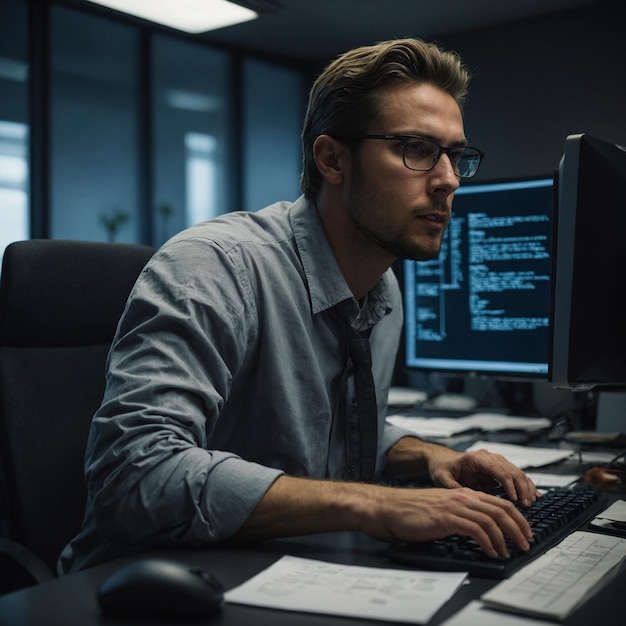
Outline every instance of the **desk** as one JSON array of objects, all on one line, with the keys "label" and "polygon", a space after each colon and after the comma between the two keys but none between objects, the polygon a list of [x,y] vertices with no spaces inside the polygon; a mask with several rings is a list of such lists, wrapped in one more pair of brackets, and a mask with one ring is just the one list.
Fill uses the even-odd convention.
[{"label": "desk", "polygon": [[[200,550],[153,551],[149,555],[174,559],[193,566],[205,568],[215,574],[228,589],[240,584],[286,554],[347,564],[387,567],[402,567],[389,563],[384,554],[386,545],[355,532],[343,532],[242,545],[222,545]],[[103,580],[120,566],[133,559],[125,559],[103,565],[34,587],[0,597],[0,625],[5,626],[98,626],[163,624],[175,622],[106,619],[100,612],[96,597],[96,590]],[[206,623],[217,626],[345,626],[349,624],[367,624],[382,626],[385,622],[353,620],[340,617],[262,609],[227,603],[219,614]],[[567,626],[585,626],[601,623],[605,626],[623,626],[626,613],[626,569],[622,568],[617,578],[563,622]],[[469,584],[463,586],[430,622],[428,626],[440,624],[468,603],[495,585],[497,581],[471,577]]]}]

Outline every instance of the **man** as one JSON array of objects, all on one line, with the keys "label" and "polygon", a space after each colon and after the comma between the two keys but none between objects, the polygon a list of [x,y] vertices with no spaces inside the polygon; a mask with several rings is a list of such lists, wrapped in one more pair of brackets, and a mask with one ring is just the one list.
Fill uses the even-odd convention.
[{"label": "man", "polygon": [[[539,495],[529,478],[503,458],[483,451],[462,454],[427,443],[385,422],[386,401],[402,322],[400,291],[389,267],[400,257],[422,260],[437,257],[460,177],[474,175],[482,154],[466,146],[461,107],[470,77],[456,55],[420,41],[406,38],[354,50],[336,59],[313,85],[303,131],[303,196],[294,203],[279,203],[257,213],[234,213],[194,227],[173,238],[154,256],[133,290],[110,355],[105,396],[92,424],[86,463],[89,498],[83,530],[63,552],[59,571],[77,569],[153,545],[200,545],[226,538],[265,538],[352,528],[387,541],[421,541],[459,532],[474,538],[490,556],[506,555],[505,535],[525,551],[532,532],[511,502],[486,493],[496,480],[511,498],[527,505]],[[429,475],[436,487],[422,490],[380,485],[381,474]]]}]

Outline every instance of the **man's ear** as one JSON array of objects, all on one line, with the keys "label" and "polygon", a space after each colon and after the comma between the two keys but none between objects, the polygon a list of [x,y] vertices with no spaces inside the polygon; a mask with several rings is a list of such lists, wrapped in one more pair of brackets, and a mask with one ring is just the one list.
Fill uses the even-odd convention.
[{"label": "man's ear", "polygon": [[318,168],[323,178],[328,184],[335,185],[342,183],[345,179],[350,161],[350,151],[346,145],[327,135],[324,134],[317,137],[313,146],[313,155]]}]

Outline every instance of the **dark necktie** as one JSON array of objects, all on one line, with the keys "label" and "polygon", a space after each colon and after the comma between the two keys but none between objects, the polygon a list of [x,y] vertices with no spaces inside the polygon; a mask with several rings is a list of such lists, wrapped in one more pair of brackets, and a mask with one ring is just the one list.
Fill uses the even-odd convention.
[{"label": "dark necktie", "polygon": [[372,373],[372,364],[369,337],[369,331],[361,334],[349,325],[348,330],[349,366],[351,366],[354,385],[354,391],[353,398],[348,397],[346,421],[346,439],[347,471],[348,477],[352,480],[371,482],[375,479],[375,473],[377,453],[378,414],[374,383]]}]

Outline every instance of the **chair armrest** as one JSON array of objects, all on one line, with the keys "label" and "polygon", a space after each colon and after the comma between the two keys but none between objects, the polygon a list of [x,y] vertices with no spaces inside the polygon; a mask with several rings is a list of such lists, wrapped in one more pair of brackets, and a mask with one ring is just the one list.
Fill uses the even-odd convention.
[{"label": "chair armrest", "polygon": [[0,595],[45,582],[55,578],[54,574],[46,564],[37,556],[19,543],[7,538],[0,538]]}]

